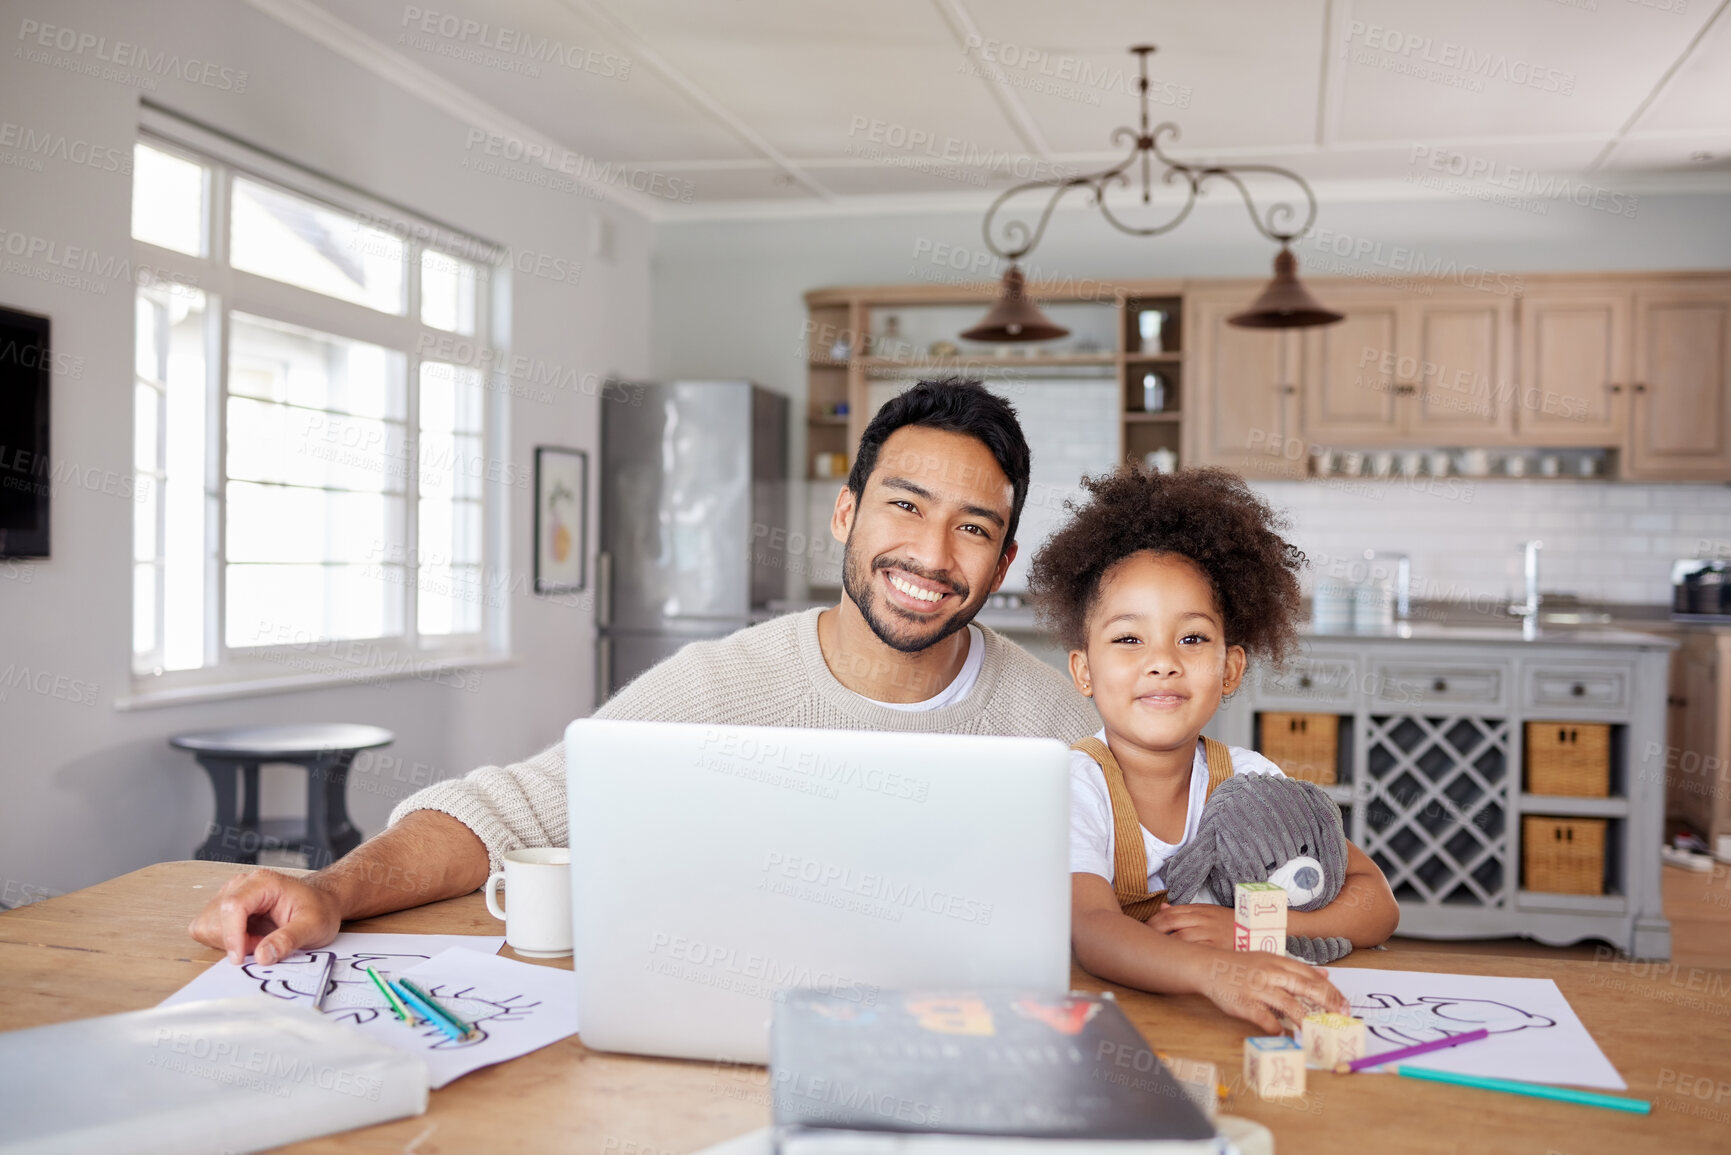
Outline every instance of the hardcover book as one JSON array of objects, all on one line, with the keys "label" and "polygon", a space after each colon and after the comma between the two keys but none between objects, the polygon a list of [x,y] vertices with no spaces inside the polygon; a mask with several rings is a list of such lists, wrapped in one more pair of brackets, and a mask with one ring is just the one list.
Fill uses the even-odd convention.
[{"label": "hardcover book", "polygon": [[846,1153],[1035,1150],[1040,1152],[1215,1151],[1219,1147],[1214,1129],[1110,997],[1086,994],[1051,995],[1001,991],[949,992],[883,992],[871,1006],[814,991],[795,990],[778,1005],[772,1027],[771,1085],[778,1151],[791,1155],[842,1155]]}]

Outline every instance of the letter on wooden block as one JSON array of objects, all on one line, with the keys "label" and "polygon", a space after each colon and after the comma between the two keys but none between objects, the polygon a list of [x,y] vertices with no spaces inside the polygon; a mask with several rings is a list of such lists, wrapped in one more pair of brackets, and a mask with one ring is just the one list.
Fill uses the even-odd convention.
[{"label": "letter on wooden block", "polygon": [[1287,921],[1288,897],[1284,888],[1268,882],[1236,883],[1235,890],[1235,921],[1238,925],[1254,930],[1278,926],[1283,931]]},{"label": "letter on wooden block", "polygon": [[1363,1021],[1350,1016],[1331,1013],[1314,1013],[1306,1016],[1302,1023],[1303,1049],[1307,1060],[1331,1070],[1337,1063],[1349,1062],[1364,1057],[1366,1052],[1366,1027]]},{"label": "letter on wooden block", "polygon": [[1234,949],[1240,951],[1262,950],[1279,955],[1285,955],[1286,936],[1284,922],[1277,926],[1265,928],[1250,929],[1236,923],[1234,929]]},{"label": "letter on wooden block", "polygon": [[1306,1078],[1304,1062],[1305,1053],[1298,1043],[1286,1036],[1248,1037],[1244,1042],[1244,1076],[1246,1084],[1261,1098],[1299,1096],[1305,1094]]}]

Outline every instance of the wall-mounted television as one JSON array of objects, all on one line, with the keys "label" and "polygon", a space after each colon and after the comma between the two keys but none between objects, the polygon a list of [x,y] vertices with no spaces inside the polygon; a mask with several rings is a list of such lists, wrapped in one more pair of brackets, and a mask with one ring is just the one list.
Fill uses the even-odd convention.
[{"label": "wall-mounted television", "polygon": [[49,428],[51,351],[49,318],[0,307],[0,557],[49,557],[49,525],[50,507]]}]

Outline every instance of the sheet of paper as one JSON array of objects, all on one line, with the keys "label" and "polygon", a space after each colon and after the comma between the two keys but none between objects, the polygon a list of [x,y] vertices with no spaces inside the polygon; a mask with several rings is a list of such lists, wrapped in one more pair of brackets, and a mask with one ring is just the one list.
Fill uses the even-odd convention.
[{"label": "sheet of paper", "polygon": [[390,1044],[414,1039],[413,1049],[434,1068],[430,1051],[449,1040],[429,1026],[413,1031],[394,1018],[384,997],[362,968],[369,965],[393,978],[444,953],[455,952],[484,959],[495,957],[505,940],[500,936],[340,933],[332,943],[315,951],[299,952],[267,967],[251,956],[239,967],[222,959],[164,1001],[163,1005],[214,998],[255,997],[288,1000],[311,1008],[328,961],[331,979],[319,1009],[332,1021],[352,1025]]},{"label": "sheet of paper", "polygon": [[376,1040],[418,1053],[429,1066],[430,1085],[434,1090],[476,1069],[521,1056],[578,1032],[577,991],[574,972],[563,968],[537,965],[456,948],[390,976],[409,979],[458,1017],[476,1028],[476,1036],[453,1041],[428,1025],[414,1030],[384,1016],[360,1027]]},{"label": "sheet of paper", "polygon": [[1352,1003],[1351,1013],[1367,1022],[1367,1056],[1482,1028],[1492,1032],[1488,1038],[1416,1057],[1410,1065],[1441,1071],[1610,1090],[1626,1090],[1626,1084],[1602,1052],[1552,980],[1336,967],[1326,968],[1331,981]]}]

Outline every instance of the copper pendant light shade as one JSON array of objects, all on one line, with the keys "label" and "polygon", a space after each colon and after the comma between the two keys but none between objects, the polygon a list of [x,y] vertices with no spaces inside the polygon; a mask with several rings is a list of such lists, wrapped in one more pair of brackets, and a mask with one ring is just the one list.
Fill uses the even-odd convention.
[{"label": "copper pendant light shade", "polygon": [[1327,309],[1314,298],[1298,278],[1296,258],[1284,244],[1275,258],[1273,279],[1246,311],[1227,317],[1227,323],[1238,327],[1268,329],[1300,328],[1328,325],[1344,320],[1344,315]]},{"label": "copper pendant light shade", "polygon": [[1004,274],[1001,296],[978,325],[961,333],[961,337],[968,340],[991,343],[1044,341],[1067,336],[1071,331],[1052,322],[1024,292],[1025,280],[1019,267],[1013,262]]}]

